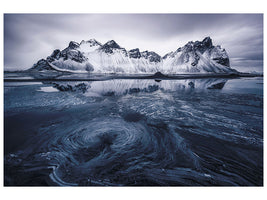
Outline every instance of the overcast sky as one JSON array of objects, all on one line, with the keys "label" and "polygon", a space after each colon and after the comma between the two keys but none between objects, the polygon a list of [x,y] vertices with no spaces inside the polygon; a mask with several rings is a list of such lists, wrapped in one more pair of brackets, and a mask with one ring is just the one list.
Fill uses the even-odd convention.
[{"label": "overcast sky", "polygon": [[263,71],[263,14],[4,14],[4,58],[5,70],[12,70],[25,69],[29,68],[41,58],[45,58],[52,53],[53,49],[58,49],[62,50],[68,46],[69,41],[76,41],[87,40],[94,38],[103,44],[109,40],[113,39],[121,46],[128,50],[138,47],[141,51],[146,50],[154,51],[163,56],[168,52],[173,51],[191,41],[201,40],[208,35],[212,38],[214,45],[220,45],[225,48],[230,58],[230,63],[232,67],[240,71]]}]

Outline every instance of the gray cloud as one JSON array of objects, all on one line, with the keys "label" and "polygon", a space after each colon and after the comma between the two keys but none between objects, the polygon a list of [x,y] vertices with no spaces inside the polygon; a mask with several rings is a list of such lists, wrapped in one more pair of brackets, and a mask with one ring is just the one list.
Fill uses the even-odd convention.
[{"label": "gray cloud", "polygon": [[62,49],[66,47],[71,40],[78,41],[94,38],[103,43],[111,39],[116,40],[119,44],[127,49],[139,47],[142,50],[153,50],[162,55],[174,50],[192,40],[201,40],[207,36],[211,36],[215,45],[219,44],[228,51],[231,61],[231,66],[241,71],[248,71],[252,70],[263,71],[263,14],[4,14],[4,57],[5,69],[11,70],[30,68],[39,58],[44,58],[57,48]]}]

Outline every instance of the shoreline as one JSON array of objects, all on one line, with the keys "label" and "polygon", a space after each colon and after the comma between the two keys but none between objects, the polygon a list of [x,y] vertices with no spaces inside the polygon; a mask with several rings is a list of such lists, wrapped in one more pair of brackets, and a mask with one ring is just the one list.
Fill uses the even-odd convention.
[{"label": "shoreline", "polygon": [[[263,74],[236,73],[230,74],[179,74],[165,75],[159,72],[152,75],[150,74],[144,74],[136,75],[128,74],[130,75],[122,74],[91,74],[69,73],[53,73],[47,74],[39,73],[17,72],[4,72],[4,77],[4,82],[27,82],[50,81],[102,81],[114,79],[154,79],[159,81],[162,80],[175,80],[194,79],[217,78],[223,78],[232,79],[246,77],[263,77]],[[20,74],[28,78],[18,78],[10,77],[5,77],[8,74]],[[72,76],[74,77],[67,77]]]}]

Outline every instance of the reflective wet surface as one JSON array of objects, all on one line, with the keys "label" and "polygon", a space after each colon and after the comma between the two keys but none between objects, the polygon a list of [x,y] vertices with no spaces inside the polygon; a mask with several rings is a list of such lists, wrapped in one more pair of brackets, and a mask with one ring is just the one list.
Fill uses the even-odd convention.
[{"label": "reflective wet surface", "polygon": [[4,177],[5,185],[82,185],[86,186],[95,185],[99,186],[106,185],[116,186],[123,185],[187,186],[204,185],[208,186],[219,185],[263,185],[263,78],[240,78],[236,79],[216,78],[202,79],[166,80],[140,79],[113,79],[101,81],[78,81],[8,82],[4,83]]}]

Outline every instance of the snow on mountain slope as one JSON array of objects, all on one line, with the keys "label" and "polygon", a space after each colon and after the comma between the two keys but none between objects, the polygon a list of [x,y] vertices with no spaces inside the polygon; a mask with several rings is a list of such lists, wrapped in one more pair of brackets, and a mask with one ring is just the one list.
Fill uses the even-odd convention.
[{"label": "snow on mountain slope", "polygon": [[80,44],[77,48],[79,51],[86,55],[87,54],[92,52],[101,47],[102,47],[102,44],[95,40],[95,39],[91,39],[87,41],[82,40]]},{"label": "snow on mountain slope", "polygon": [[78,43],[71,41],[68,47],[61,51],[57,49],[48,57],[39,61],[30,70],[49,70],[53,69],[61,71],[92,73],[127,73],[131,74],[146,73],[154,73],[159,71],[166,74],[191,73],[226,73],[235,72],[235,70],[230,68],[229,58],[225,50],[218,46],[212,46],[212,40],[208,37],[203,40],[204,41],[188,42],[184,47],[178,48],[175,52],[171,52],[162,57],[152,51],[146,51],[140,52],[138,48],[128,51],[124,48],[120,47],[113,39],[103,45],[94,39]]},{"label": "snow on mountain slope", "polygon": [[225,50],[220,47],[221,46],[216,46],[216,47],[212,45],[212,40],[208,37],[201,42],[198,41],[194,42],[188,42],[183,48],[178,48],[175,52],[171,52],[167,54],[163,57],[164,61],[162,69],[163,73],[174,73],[172,72],[181,73],[205,73],[209,72],[216,73],[225,73],[234,71],[230,67],[229,58]]}]

